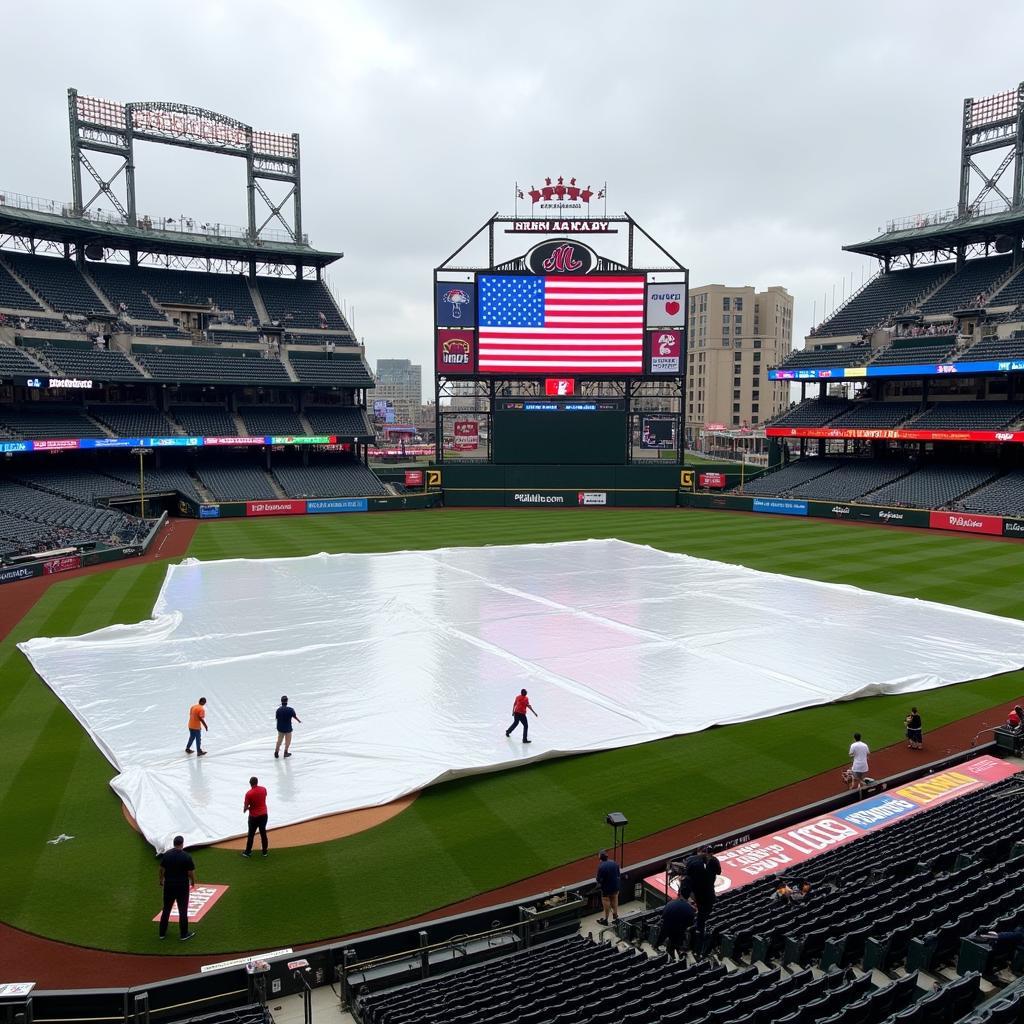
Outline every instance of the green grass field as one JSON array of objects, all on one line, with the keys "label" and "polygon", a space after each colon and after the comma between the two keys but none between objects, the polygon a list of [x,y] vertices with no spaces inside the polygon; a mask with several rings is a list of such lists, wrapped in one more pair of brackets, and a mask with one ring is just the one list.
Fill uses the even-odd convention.
[{"label": "green grass field", "polygon": [[[197,853],[198,879],[232,886],[188,946],[159,944],[150,920],[160,905],[152,849],[126,825],[109,783],[114,771],[13,645],[32,636],[77,634],[116,622],[132,622],[148,616],[166,567],[153,563],[57,582],[0,647],[0,726],[4,740],[0,779],[0,918],[10,924],[53,938],[115,950],[188,954],[283,946],[382,926],[591,854],[607,840],[604,813],[613,805],[628,812],[632,840],[845,762],[847,737],[855,723],[878,748],[900,739],[905,698],[878,698],[813,709],[752,723],[450,783],[425,791],[408,810],[375,829],[349,839],[274,853],[267,861],[245,861],[232,851],[204,850]],[[825,522],[690,511],[515,510],[462,510],[201,523],[189,554],[202,559],[304,555],[319,551],[371,551],[611,537],[759,568],[1024,618],[1024,546],[971,537],[878,529]],[[984,709],[1024,690],[1024,673],[932,691],[920,699],[930,729]],[[51,847],[46,840],[62,832],[76,839]]]}]

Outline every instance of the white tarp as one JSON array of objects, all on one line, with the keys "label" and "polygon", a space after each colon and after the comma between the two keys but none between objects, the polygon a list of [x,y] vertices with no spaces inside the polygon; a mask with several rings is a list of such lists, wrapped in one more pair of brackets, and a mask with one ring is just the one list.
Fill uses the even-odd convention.
[{"label": "white tarp", "polygon": [[[35,639],[20,645],[38,672],[77,717],[120,773],[111,784],[158,851],[179,831],[191,846],[245,833],[242,798],[253,773],[268,787],[271,827],[389,801],[454,775],[501,769],[527,760],[612,748],[866,694],[918,691],[1024,667],[1024,622],[931,603],[767,573],[611,540],[566,543],[184,563],[169,568],[151,619],[73,638]],[[291,759],[274,760],[275,708],[285,693],[300,716]],[[525,686],[541,717],[530,719],[532,745],[505,738],[513,697]],[[202,695],[207,697],[206,758],[185,755],[188,707]],[[837,735],[837,755],[848,739]]]}]

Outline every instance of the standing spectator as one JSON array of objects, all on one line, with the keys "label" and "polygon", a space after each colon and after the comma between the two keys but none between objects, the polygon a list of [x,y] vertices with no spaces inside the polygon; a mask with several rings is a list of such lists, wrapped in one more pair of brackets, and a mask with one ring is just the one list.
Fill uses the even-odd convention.
[{"label": "standing spectator", "polygon": [[205,716],[205,706],[208,700],[204,697],[200,697],[197,703],[191,706],[188,720],[189,738],[185,752],[191,755],[193,742],[195,743],[197,756],[204,756],[207,752],[201,749],[202,731],[208,729]]},{"label": "standing spectator", "polygon": [[523,744],[532,743],[528,738],[528,721],[526,713],[528,711],[538,717],[528,698],[525,688],[515,697],[512,710],[513,714],[513,722],[504,734],[508,737],[520,724],[523,728]]},{"label": "standing spectator", "polygon": [[190,889],[195,887],[195,866],[192,857],[183,848],[184,841],[183,836],[179,835],[173,839],[173,848],[160,856],[159,883],[163,890],[163,906],[159,926],[159,939],[165,939],[172,906],[176,903],[179,917],[180,941],[190,940],[195,933],[189,930],[188,919],[188,905]]},{"label": "standing spectator", "polygon": [[268,820],[267,799],[267,791],[265,787],[259,785],[258,777],[254,776],[249,779],[250,788],[245,795],[243,806],[243,813],[248,813],[248,833],[246,847],[242,855],[245,859],[251,857],[253,843],[256,832],[260,834],[262,853],[263,858],[268,857],[268,840],[266,828]]},{"label": "standing spectator", "polygon": [[680,891],[675,898],[666,902],[662,910],[662,918],[660,930],[655,943],[656,949],[665,944],[669,959],[682,959],[687,947],[690,931],[694,925],[696,916],[692,904]]},{"label": "standing spectator", "polygon": [[852,759],[850,772],[851,776],[849,787],[851,790],[855,788],[862,789],[869,772],[868,756],[870,752],[867,744],[863,742],[860,733],[856,731],[853,735],[853,741],[849,749],[849,755]]},{"label": "standing spectator", "polygon": [[685,861],[685,874],[680,887],[680,893],[687,897],[692,897],[697,909],[696,920],[696,931],[699,941],[698,952],[703,952],[706,944],[706,926],[715,902],[715,880],[721,873],[721,865],[717,858],[713,856],[709,848],[703,847]]},{"label": "standing spectator", "polygon": [[302,724],[301,720],[293,708],[288,705],[288,695],[282,695],[280,705],[276,710],[277,732],[277,740],[274,754],[275,758],[279,758],[281,745],[284,741],[284,758],[292,756],[289,751],[293,733],[292,721]]},{"label": "standing spectator", "polygon": [[906,718],[905,722],[906,726],[906,734],[908,742],[908,749],[916,749],[918,750],[923,748],[923,728],[921,715],[916,707],[912,707],[910,713]]},{"label": "standing spectator", "polygon": [[600,889],[604,916],[598,919],[598,923],[604,925],[609,924],[609,916],[613,922],[619,920],[618,907],[621,884],[620,868],[617,862],[609,858],[607,851],[601,850],[599,856],[599,864],[596,875],[596,881]]}]

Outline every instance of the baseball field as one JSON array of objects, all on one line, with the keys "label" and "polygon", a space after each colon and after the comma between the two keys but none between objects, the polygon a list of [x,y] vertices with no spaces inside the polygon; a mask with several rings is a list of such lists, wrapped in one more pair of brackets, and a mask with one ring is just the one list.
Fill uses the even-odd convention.
[{"label": "baseball field", "polygon": [[[151,919],[160,906],[152,848],[128,826],[108,782],[116,772],[14,646],[31,637],[71,635],[149,617],[167,562],[151,562],[55,581],[0,644],[0,828],[0,921],[42,936],[109,950],[195,954],[292,945],[385,926],[593,854],[609,838],[603,815],[612,808],[629,813],[629,839],[639,838],[844,764],[850,732],[856,727],[877,749],[900,740],[907,697],[869,698],[627,748],[457,781],[427,789],[402,813],[369,830],[340,840],[274,851],[268,859],[245,860],[232,850],[208,849],[196,852],[198,880],[229,885],[230,891],[201,923],[194,943],[159,943]],[[1024,545],[982,538],[804,520],[697,511],[521,510],[517,508],[225,521],[199,524],[188,553],[198,559],[285,557],[319,552],[362,552],[610,537],[776,572],[946,603],[1000,615],[1024,617]],[[1024,672],[923,693],[917,698],[929,730],[993,707],[1024,692]],[[301,695],[301,680],[289,680],[289,692]],[[51,845],[47,841],[62,834],[75,838]]]}]

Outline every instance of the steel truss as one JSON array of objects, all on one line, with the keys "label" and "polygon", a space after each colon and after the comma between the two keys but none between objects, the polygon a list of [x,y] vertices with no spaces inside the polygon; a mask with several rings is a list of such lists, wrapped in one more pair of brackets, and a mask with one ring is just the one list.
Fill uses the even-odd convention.
[{"label": "steel truss", "polygon": [[[1009,210],[1019,207],[1024,199],[1024,82],[1014,90],[982,99],[966,98],[964,102],[958,214],[960,218],[976,215],[994,192]],[[979,153],[1005,151],[1000,163],[990,175],[974,160]],[[1012,167],[1013,171],[1008,194],[1001,185],[1004,175]],[[980,178],[980,186],[972,198],[971,192],[975,177]]]}]

